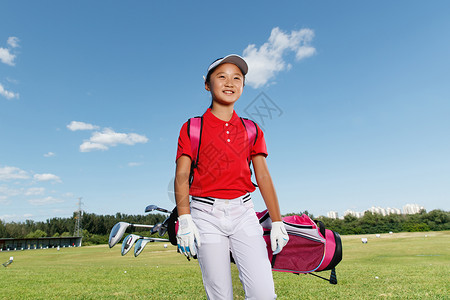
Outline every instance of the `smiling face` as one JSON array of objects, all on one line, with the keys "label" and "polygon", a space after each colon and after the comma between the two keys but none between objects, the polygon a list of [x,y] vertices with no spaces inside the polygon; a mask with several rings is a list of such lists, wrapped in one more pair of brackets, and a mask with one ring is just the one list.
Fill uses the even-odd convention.
[{"label": "smiling face", "polygon": [[236,65],[229,63],[225,63],[220,65],[210,74],[209,78],[209,82],[205,82],[205,86],[206,90],[210,91],[212,96],[213,104],[217,103],[221,105],[232,105],[238,100],[241,95],[243,91],[244,81],[244,76],[241,71]]}]

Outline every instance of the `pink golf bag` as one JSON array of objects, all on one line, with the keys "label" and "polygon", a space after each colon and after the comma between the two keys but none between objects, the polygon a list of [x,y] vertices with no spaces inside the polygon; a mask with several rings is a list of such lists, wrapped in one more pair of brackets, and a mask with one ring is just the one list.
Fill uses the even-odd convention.
[{"label": "pink golf bag", "polygon": [[[335,270],[335,266],[342,260],[342,246],[339,234],[328,229],[319,221],[315,222],[305,214],[283,217],[283,222],[289,236],[289,241],[280,253],[276,255],[272,255],[271,244],[270,240],[271,220],[268,211],[266,211],[256,213],[264,232],[264,237],[267,247],[268,257],[271,262],[273,271],[288,272],[296,274],[304,273],[313,275],[328,281],[332,284],[337,284],[337,279]],[[176,206],[168,219],[168,226],[169,240],[173,245],[177,245],[176,234],[178,228],[177,219],[178,215]],[[331,274],[329,279],[325,278],[313,273],[326,270],[331,270]]]},{"label": "pink golf bag", "polygon": [[[270,231],[272,227],[272,223],[268,211],[266,210],[257,214],[261,225],[264,231],[264,236],[267,246],[268,256],[274,271],[289,272],[296,274],[303,273],[308,273],[326,280],[333,284],[337,283],[335,267],[342,259],[342,246],[339,234],[324,227],[323,223],[319,221],[315,222],[305,214],[283,217],[283,222],[289,236],[289,241],[280,253],[276,255],[272,255],[270,236]],[[311,272],[331,270],[330,279],[326,279]]]}]

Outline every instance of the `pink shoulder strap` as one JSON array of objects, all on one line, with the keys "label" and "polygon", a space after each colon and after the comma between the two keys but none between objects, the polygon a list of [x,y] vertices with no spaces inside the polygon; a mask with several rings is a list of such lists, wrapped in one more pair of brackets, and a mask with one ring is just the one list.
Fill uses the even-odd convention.
[{"label": "pink shoulder strap", "polygon": [[200,117],[193,117],[195,118],[190,118],[188,124],[188,130],[191,146],[191,150],[193,157],[192,156],[192,161],[195,165],[196,166],[197,165],[198,157],[198,152],[200,144],[200,140],[202,123],[202,118]]},{"label": "pink shoulder strap", "polygon": [[256,141],[257,137],[257,128],[255,123],[251,120],[243,118],[241,118],[242,121],[247,132],[248,139],[249,145],[249,150],[248,159],[249,163],[251,159],[251,154],[252,148]]}]

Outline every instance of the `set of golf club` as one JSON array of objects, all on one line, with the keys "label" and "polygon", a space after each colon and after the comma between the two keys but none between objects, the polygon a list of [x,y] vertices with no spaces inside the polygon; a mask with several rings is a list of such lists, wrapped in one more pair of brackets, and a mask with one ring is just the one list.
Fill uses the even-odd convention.
[{"label": "set of golf club", "polygon": [[[117,244],[123,236],[125,232],[128,228],[136,227],[149,228],[151,235],[157,233],[162,237],[167,232],[168,224],[169,217],[167,217],[164,222],[153,225],[137,224],[133,224],[126,222],[119,222],[113,226],[111,230],[108,243],[110,248],[111,248]],[[129,234],[123,239],[122,245],[121,254],[124,255],[128,253],[135,243],[134,250],[134,254],[136,258],[143,250],[147,243],[152,242],[168,242],[168,239],[160,238],[148,237],[141,236],[134,234]],[[150,205],[145,208],[145,214],[154,211],[159,211],[165,213],[171,213],[171,211],[159,207],[155,205]]]},{"label": "set of golf club", "polygon": [[11,258],[6,262],[2,264],[4,267],[8,267],[11,263],[13,263],[14,258],[13,257],[9,257]]}]

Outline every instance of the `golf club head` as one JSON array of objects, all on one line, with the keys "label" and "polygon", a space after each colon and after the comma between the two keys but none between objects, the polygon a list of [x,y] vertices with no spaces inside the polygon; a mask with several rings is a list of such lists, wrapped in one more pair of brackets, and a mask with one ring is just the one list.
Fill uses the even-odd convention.
[{"label": "golf club head", "polygon": [[123,241],[122,246],[121,252],[122,256],[128,253],[132,247],[136,240],[137,240],[142,237],[134,234],[128,234]]},{"label": "golf club head", "polygon": [[148,205],[145,209],[146,214],[148,212],[150,212],[156,210],[157,206],[155,205]]},{"label": "golf club head", "polygon": [[159,228],[158,233],[160,237],[164,236],[168,229],[168,225],[170,220],[170,216],[166,218],[162,224],[163,225]]},{"label": "golf club head", "polygon": [[161,212],[168,213],[169,213],[170,215],[171,211],[160,207],[157,207],[157,209],[155,209]]},{"label": "golf club head", "polygon": [[158,222],[160,223],[155,224],[153,227],[152,229],[151,227],[150,233],[153,234],[157,232],[158,232],[162,225],[162,223]]},{"label": "golf club head", "polygon": [[141,238],[137,240],[134,249],[134,256],[136,257],[141,253],[148,242],[150,242],[150,240],[149,239]]},{"label": "golf club head", "polygon": [[162,237],[165,235],[168,229],[167,226],[162,225],[159,229],[158,232],[159,236]]},{"label": "golf club head", "polygon": [[110,248],[112,248],[122,237],[124,233],[130,224],[126,222],[120,222],[116,224],[115,224],[111,230],[108,243]]},{"label": "golf club head", "polygon": [[168,210],[157,206],[155,205],[148,205],[145,209],[146,214],[148,212],[150,212],[155,210],[166,213],[170,213],[172,212]]}]

